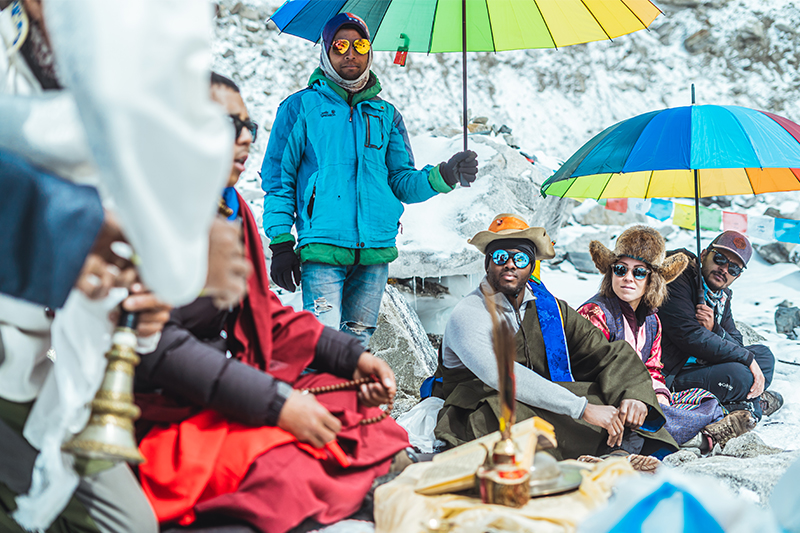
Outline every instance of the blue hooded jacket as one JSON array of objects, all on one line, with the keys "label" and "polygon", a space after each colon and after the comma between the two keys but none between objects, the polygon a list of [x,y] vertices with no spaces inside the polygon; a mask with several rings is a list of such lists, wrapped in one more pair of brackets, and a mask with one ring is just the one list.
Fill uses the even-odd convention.
[{"label": "blue hooded jacket", "polygon": [[336,87],[317,69],[309,81],[309,87],[290,96],[280,105],[273,126],[262,168],[262,187],[265,192],[263,224],[266,235],[271,239],[290,233],[292,226],[296,225],[299,248],[316,242],[351,249],[394,247],[404,203],[422,202],[441,192],[449,192],[452,188],[445,184],[437,167],[428,166],[416,171],[407,132],[401,115],[393,105],[377,97],[381,87],[373,73],[366,89],[349,97],[355,102],[352,107],[343,97],[344,90]]}]

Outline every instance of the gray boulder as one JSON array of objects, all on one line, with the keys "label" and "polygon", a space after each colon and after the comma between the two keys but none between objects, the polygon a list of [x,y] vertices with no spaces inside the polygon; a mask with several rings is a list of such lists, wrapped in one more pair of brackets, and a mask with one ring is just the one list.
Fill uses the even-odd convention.
[{"label": "gray boulder", "polygon": [[777,333],[786,335],[790,339],[796,339],[795,329],[800,325],[800,308],[796,307],[788,307],[780,306],[776,308],[774,319]]},{"label": "gray boulder", "polygon": [[692,450],[681,450],[665,458],[664,463],[690,473],[717,478],[733,488],[739,490],[751,491],[757,495],[762,506],[767,504],[773,487],[786,471],[800,456],[800,451],[788,452],[766,445],[756,433],[751,432],[730,441],[721,452],[718,446],[711,457],[699,458]]},{"label": "gray boulder", "polygon": [[416,313],[396,288],[387,284],[381,304],[377,328],[370,341],[369,348],[374,354],[387,362],[395,373],[398,390],[392,415],[395,418],[415,405],[419,400],[419,388],[423,381],[434,373],[437,365],[437,356]]},{"label": "gray boulder", "polygon": [[566,256],[566,260],[573,264],[579,272],[590,273],[596,274],[598,271],[589,253],[589,245],[592,240],[597,240],[609,247],[613,248],[613,243],[610,243],[619,231],[613,232],[610,229],[605,231],[597,231],[590,234],[581,235],[570,242],[564,245]]},{"label": "gray boulder", "polygon": [[793,262],[792,250],[797,246],[794,244],[775,242],[764,245],[755,244],[753,247],[765,261],[771,264]]},{"label": "gray boulder", "polygon": [[737,328],[743,337],[743,345],[748,346],[754,344],[759,344],[765,342],[766,338],[759,334],[751,327],[748,324],[741,322],[736,321],[735,324]]},{"label": "gray boulder", "polygon": [[[483,256],[466,241],[478,232],[486,229],[493,216],[502,213],[514,213],[523,217],[532,226],[544,226],[550,237],[555,240],[562,223],[569,215],[567,207],[572,205],[572,200],[555,197],[543,198],[540,193],[541,184],[548,177],[543,167],[533,165],[515,149],[489,138],[481,136],[470,136],[470,144],[485,144],[489,147],[477,147],[477,151],[485,151],[489,148],[497,152],[490,161],[481,164],[477,180],[469,191],[469,200],[465,202],[460,190],[428,200],[425,204],[407,206],[406,211],[432,209],[448,213],[447,226],[425,228],[426,235],[416,234],[408,227],[398,238],[399,259],[389,264],[389,277],[402,278],[422,277],[429,278],[466,274],[483,274]],[[427,249],[422,246],[431,241],[428,234],[433,231],[442,236],[442,241],[461,243],[460,247],[452,246],[445,251],[439,247]]]}]

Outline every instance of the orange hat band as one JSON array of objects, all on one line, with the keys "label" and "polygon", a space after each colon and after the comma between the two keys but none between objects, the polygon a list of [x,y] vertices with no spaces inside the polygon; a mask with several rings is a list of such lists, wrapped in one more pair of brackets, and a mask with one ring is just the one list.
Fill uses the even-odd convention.
[{"label": "orange hat band", "polygon": [[504,217],[495,219],[487,230],[496,233],[505,230],[524,230],[530,228],[524,221],[512,216],[506,216]]}]

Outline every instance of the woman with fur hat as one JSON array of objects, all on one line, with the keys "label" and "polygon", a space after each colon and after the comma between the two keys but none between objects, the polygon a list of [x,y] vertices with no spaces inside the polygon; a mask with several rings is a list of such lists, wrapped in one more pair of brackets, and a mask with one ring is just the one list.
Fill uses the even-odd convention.
[{"label": "woman with fur hat", "polygon": [[656,310],[668,298],[667,285],[679,276],[688,265],[688,259],[682,252],[666,257],[665,239],[655,228],[639,225],[625,230],[619,237],[613,252],[597,241],[590,242],[590,254],[599,271],[604,274],[599,292],[577,310],[603,332],[608,340],[626,340],[641,358],[651,376],[654,391],[667,419],[666,428],[679,444],[709,449],[716,443],[723,445],[730,439],[752,429],[750,421],[731,415],[723,419],[724,411],[713,394],[701,389],[693,389],[672,395],[666,385],[661,370],[661,324]]}]

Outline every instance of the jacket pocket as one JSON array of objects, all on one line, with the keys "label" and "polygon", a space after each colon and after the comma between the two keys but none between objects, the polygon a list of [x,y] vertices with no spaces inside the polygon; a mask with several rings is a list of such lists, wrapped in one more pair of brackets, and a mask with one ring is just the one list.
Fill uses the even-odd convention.
[{"label": "jacket pocket", "polygon": [[384,135],[381,117],[379,114],[374,114],[366,111],[363,113],[365,124],[366,133],[365,148],[382,149],[384,144]]}]

